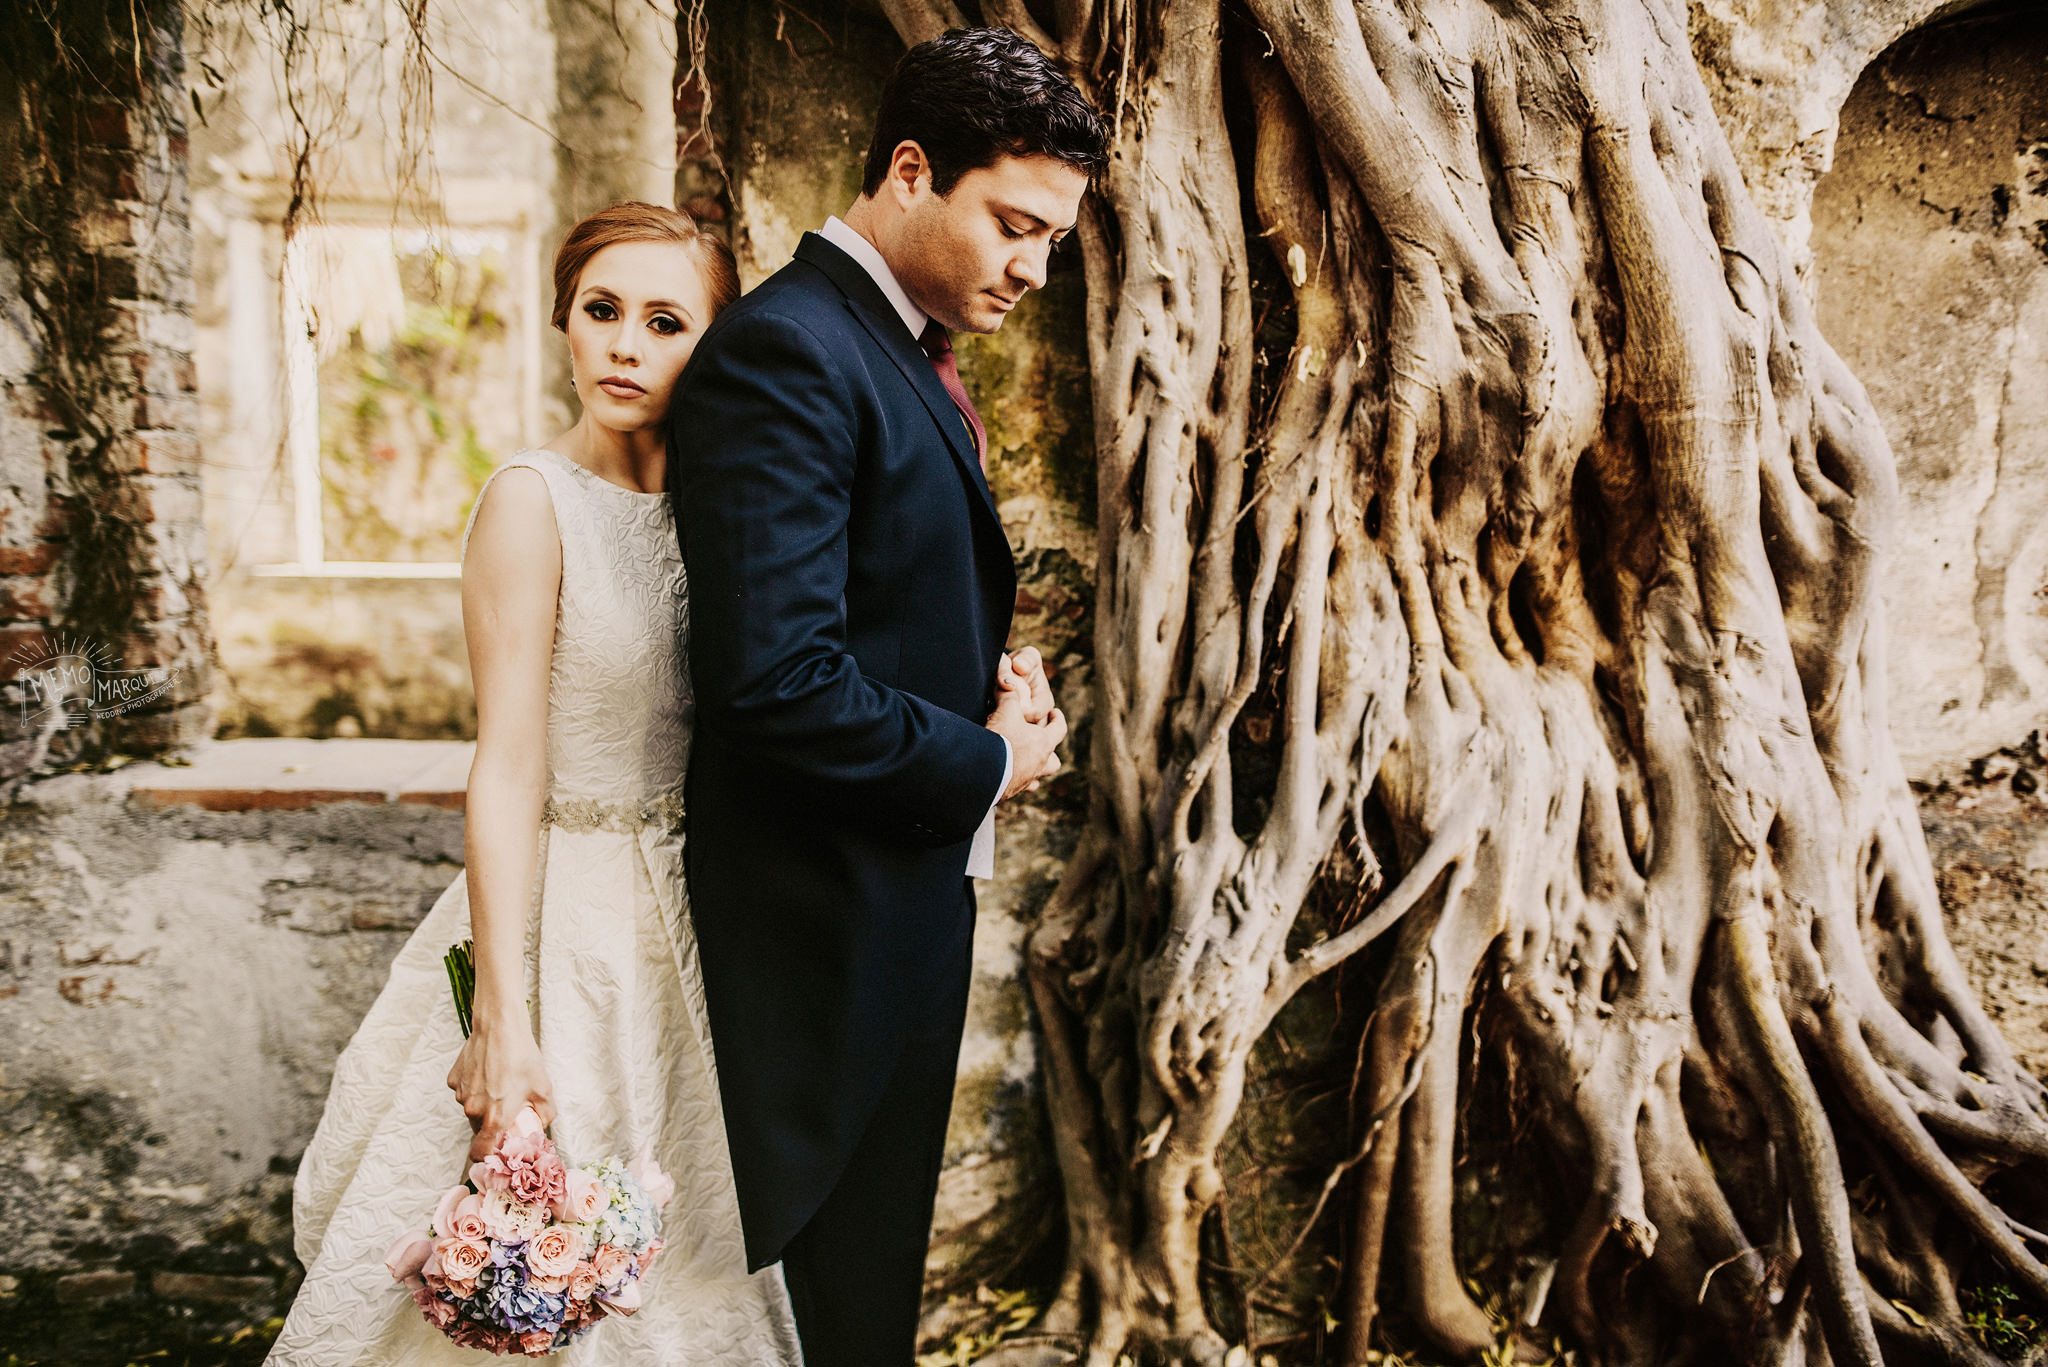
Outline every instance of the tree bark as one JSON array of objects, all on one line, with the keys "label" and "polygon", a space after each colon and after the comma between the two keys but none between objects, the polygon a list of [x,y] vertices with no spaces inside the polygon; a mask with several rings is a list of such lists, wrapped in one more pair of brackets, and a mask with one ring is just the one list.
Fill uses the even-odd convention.
[{"label": "tree bark", "polygon": [[[2048,1300],[2037,1212],[2002,1207],[1986,1182],[2048,1158],[2048,1105],[1975,1001],[1945,937],[1920,827],[1885,724],[1883,622],[1873,574],[1897,513],[1892,456],[1862,388],[1819,334],[1778,240],[1752,203],[1694,64],[1683,8],[1669,0],[1246,0],[1255,26],[1227,24],[1216,0],[1059,0],[1049,31],[1017,0],[987,0],[979,11],[1054,50],[1115,124],[1113,162],[1083,212],[1101,511],[1090,829],[1030,940],[1029,967],[1069,1216],[1068,1268],[1046,1328],[1084,1338],[1091,1367],[1142,1346],[1188,1362],[1221,1363],[1230,1349],[1203,1305],[1199,1230],[1223,1191],[1216,1153],[1237,1115],[1251,1048],[1298,991],[1386,935],[1394,939],[1363,1049],[1357,1148],[1325,1183],[1317,1212],[1344,1207],[1343,1360],[1364,1363],[1388,1284],[1443,1353],[1476,1358],[1507,1331],[1471,1294],[1452,1251],[1461,1049],[1483,983],[1493,1049],[1511,1050],[1575,1203],[1557,1247],[1547,1322],[1603,1362],[1661,1362],[1711,1348],[1755,1362],[1985,1361],[1955,1295],[1961,1259],[1988,1256],[2025,1293]],[[1363,915],[1306,946],[1289,940],[1310,885],[1347,835],[1362,859]],[[1269,685],[1280,699],[1264,815],[1243,819],[1232,756],[1249,700]],[[1260,369],[1249,251],[1272,251],[1292,297],[1293,343]],[[929,36],[950,4],[890,3],[909,40]],[[1235,147],[1222,110],[1226,91],[1247,100],[1254,137]],[[1385,880],[1367,837],[1368,804],[1394,833]],[[1850,1169],[1882,1194],[1851,1202]]]}]

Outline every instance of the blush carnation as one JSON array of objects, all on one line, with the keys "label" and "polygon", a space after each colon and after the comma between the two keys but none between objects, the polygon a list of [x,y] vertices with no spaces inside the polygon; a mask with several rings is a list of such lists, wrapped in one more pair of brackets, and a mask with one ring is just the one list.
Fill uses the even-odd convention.
[{"label": "blush carnation", "polygon": [[547,1223],[546,1208],[521,1202],[508,1190],[490,1190],[482,1200],[479,1215],[490,1237],[508,1243],[524,1243],[538,1233]]},{"label": "blush carnation", "polygon": [[554,1205],[563,1199],[567,1170],[551,1143],[542,1134],[508,1131],[494,1151],[483,1160],[482,1167],[502,1183],[502,1187],[523,1203],[531,1205]]}]

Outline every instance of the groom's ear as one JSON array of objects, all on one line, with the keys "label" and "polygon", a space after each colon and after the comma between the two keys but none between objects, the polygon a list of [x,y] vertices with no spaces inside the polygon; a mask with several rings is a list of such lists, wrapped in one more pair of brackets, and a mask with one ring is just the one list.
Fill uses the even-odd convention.
[{"label": "groom's ear", "polygon": [[907,208],[920,192],[920,187],[929,188],[931,183],[931,170],[929,158],[920,144],[914,140],[906,139],[897,144],[892,153],[888,171],[881,189],[892,197],[899,207]]}]

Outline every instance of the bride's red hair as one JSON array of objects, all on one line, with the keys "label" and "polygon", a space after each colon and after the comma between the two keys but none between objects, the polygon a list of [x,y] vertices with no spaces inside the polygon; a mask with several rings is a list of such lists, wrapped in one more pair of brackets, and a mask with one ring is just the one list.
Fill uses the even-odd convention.
[{"label": "bride's red hair", "polygon": [[673,242],[689,249],[702,275],[714,315],[741,294],[735,258],[725,242],[702,229],[690,215],[675,209],[639,201],[623,201],[596,212],[579,221],[569,232],[556,255],[553,272],[555,292],[551,321],[555,329],[564,330],[582,270],[597,251],[620,242]]}]

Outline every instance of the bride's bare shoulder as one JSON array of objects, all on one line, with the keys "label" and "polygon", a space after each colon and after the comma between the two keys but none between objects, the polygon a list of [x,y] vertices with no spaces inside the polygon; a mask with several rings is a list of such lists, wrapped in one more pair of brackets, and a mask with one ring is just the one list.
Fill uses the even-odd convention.
[{"label": "bride's bare shoulder", "polygon": [[537,572],[560,576],[560,544],[553,499],[546,476],[532,465],[507,465],[494,472],[481,490],[466,533],[462,559],[464,580],[480,575],[493,580],[530,578]]}]

